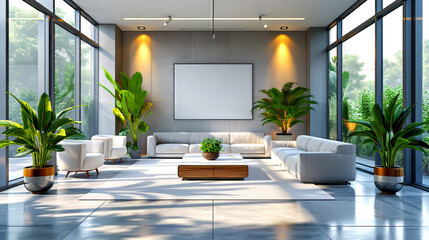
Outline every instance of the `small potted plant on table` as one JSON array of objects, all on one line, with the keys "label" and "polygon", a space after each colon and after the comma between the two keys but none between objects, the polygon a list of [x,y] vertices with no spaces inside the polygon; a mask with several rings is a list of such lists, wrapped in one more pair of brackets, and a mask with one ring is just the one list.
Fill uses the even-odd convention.
[{"label": "small potted plant on table", "polygon": [[429,145],[425,142],[417,138],[426,131],[418,127],[429,123],[429,121],[423,122],[416,122],[405,126],[405,121],[410,114],[413,106],[410,106],[404,109],[400,103],[397,102],[399,94],[389,101],[388,106],[383,112],[381,108],[377,103],[372,108],[373,120],[368,122],[364,121],[348,121],[362,125],[365,129],[350,133],[347,138],[354,136],[361,136],[365,137],[364,143],[374,143],[374,149],[381,155],[381,166],[374,166],[374,181],[377,188],[383,192],[394,193],[400,191],[403,186],[403,176],[404,171],[402,167],[397,165],[397,157],[399,153],[406,149],[412,149],[421,151],[425,153],[424,149],[429,149]]},{"label": "small potted plant on table", "polygon": [[204,138],[204,140],[202,141],[200,149],[203,151],[203,157],[208,160],[214,160],[218,158],[219,156],[219,152],[224,150],[222,145],[221,143],[221,139],[209,138]]}]

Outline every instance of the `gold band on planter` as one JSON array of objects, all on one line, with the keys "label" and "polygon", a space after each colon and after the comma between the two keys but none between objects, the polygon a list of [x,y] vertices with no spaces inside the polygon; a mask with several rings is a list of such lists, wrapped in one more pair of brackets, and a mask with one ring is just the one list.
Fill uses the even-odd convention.
[{"label": "gold band on planter", "polygon": [[374,175],[383,176],[399,177],[404,175],[403,168],[388,168],[374,167]]},{"label": "gold band on planter", "polygon": [[24,170],[24,177],[32,177],[47,176],[54,175],[55,173],[55,168],[52,166],[50,165],[45,168],[39,168],[25,167]]}]

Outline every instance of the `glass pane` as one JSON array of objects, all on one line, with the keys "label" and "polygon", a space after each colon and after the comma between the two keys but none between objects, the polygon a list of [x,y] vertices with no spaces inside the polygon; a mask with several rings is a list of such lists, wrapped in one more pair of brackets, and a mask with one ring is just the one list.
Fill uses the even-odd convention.
[{"label": "glass pane", "polygon": [[35,0],[38,2],[48,9],[53,12],[53,0]]},{"label": "glass pane", "polygon": [[94,40],[94,31],[95,33],[94,25],[90,23],[87,19],[81,16],[81,32],[88,37],[93,40]]},{"label": "glass pane", "polygon": [[329,91],[328,97],[329,123],[328,121],[329,129],[328,127],[329,133],[329,139],[331,139],[336,140],[337,138],[337,48],[335,48],[329,51],[329,87],[328,85]]},{"label": "glass pane", "polygon": [[[348,120],[359,121],[363,120],[367,121],[371,119],[372,114],[371,109],[375,102],[375,27],[372,25],[350,39],[343,43],[343,79],[342,83],[343,87],[343,97],[342,114],[344,120]],[[348,141],[356,145],[357,156],[370,159],[372,158],[372,145],[362,145],[363,138],[359,136],[350,138]],[[351,123],[343,123],[343,140],[351,132],[358,130],[361,127]]]},{"label": "glass pane", "polygon": [[[44,53],[44,41],[45,27],[44,15],[22,1],[10,1],[9,12],[9,91],[18,98],[29,103],[31,107],[37,109],[38,97],[44,90],[44,63],[43,59]],[[21,177],[25,166],[32,166],[32,161],[31,155],[19,158],[16,158],[12,155],[16,152],[17,146],[11,146],[9,149],[9,181]],[[9,99],[9,119],[22,124],[19,104],[11,96]]]},{"label": "glass pane", "polygon": [[[429,19],[429,4],[427,1],[423,1],[423,68],[422,66],[423,72],[423,100],[422,104],[423,112],[423,121],[429,121]],[[422,167],[423,175],[423,184],[429,185],[429,157],[425,157],[423,154],[423,163]],[[429,134],[427,133],[422,136],[424,140],[429,143]],[[425,124],[424,129],[428,132],[429,130],[429,126]]]},{"label": "glass pane", "polygon": [[389,5],[395,1],[397,0],[383,0],[383,8],[387,7]]},{"label": "glass pane", "polygon": [[72,26],[75,27],[75,9],[62,0],[56,0],[55,3],[55,14],[63,20]]},{"label": "glass pane", "polygon": [[337,40],[337,25],[336,25],[330,29],[329,32],[329,44],[331,44]]},{"label": "glass pane", "polygon": [[350,14],[344,19],[343,18],[342,25],[343,29],[342,30],[343,35],[347,34],[350,31],[361,24],[372,16],[375,15],[375,0],[368,0]]},{"label": "glass pane", "polygon": [[[402,89],[403,69],[403,50],[402,52],[403,44],[403,18],[402,7],[398,8],[383,18],[383,93],[383,109],[387,108],[389,101],[398,94],[400,94],[400,101],[402,104],[402,95],[403,87]],[[398,155],[397,164],[402,166],[402,153]]]},{"label": "glass pane", "polygon": [[93,99],[94,94],[93,93],[94,91],[93,84],[95,80],[94,77],[95,66],[94,65],[94,48],[88,44],[81,40],[81,104],[86,106],[81,108],[81,119],[82,123],[81,125],[81,129],[85,135],[89,138],[96,133],[94,131],[95,118],[95,114],[94,103],[95,99]]},{"label": "glass pane", "polygon": [[[57,113],[69,107],[75,106],[75,40],[75,36],[71,34],[67,31],[60,27],[56,25],[55,30],[55,110]],[[74,112],[72,110],[67,117],[74,118]]]}]

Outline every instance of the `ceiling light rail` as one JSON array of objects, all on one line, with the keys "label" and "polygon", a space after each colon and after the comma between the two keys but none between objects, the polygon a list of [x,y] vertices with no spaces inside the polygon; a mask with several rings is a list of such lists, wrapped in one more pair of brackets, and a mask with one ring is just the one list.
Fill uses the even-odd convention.
[{"label": "ceiling light rail", "polygon": [[[150,18],[128,17],[124,17],[123,20],[126,21],[162,21],[169,22],[172,20],[171,16],[168,18]],[[215,21],[260,21],[260,17],[252,18],[233,18],[221,17],[218,17],[214,18]],[[306,19],[304,18],[275,18],[265,17],[264,16],[263,21],[303,21]],[[191,18],[176,18],[175,16],[174,21],[210,21],[214,20],[210,17],[206,18],[197,18],[199,17]]]}]

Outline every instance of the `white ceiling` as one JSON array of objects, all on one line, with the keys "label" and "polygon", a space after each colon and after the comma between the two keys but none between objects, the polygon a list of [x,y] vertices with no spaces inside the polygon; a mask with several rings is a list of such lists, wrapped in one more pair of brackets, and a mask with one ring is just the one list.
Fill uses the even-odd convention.
[{"label": "white ceiling", "polygon": [[[185,18],[190,18],[197,17],[202,18],[211,17],[211,0],[96,0],[73,0],[76,3],[100,24],[117,24],[124,31],[136,31],[138,25],[144,25],[148,31],[207,31],[211,30],[211,21],[174,21],[175,17]],[[269,18],[272,17],[282,18],[287,17],[304,17],[305,21],[267,21],[269,31],[278,31],[281,25],[285,25],[289,27],[288,31],[304,31],[311,27],[325,27],[338,17],[342,13],[353,4],[357,0],[215,0],[215,17],[242,18],[253,18],[261,16]],[[235,31],[264,31],[262,24],[258,21],[217,21],[215,24],[216,30]],[[127,21],[123,20],[124,17],[157,18],[163,17],[168,18],[169,14],[173,19],[173,21],[169,23],[167,27],[163,26],[163,21]]]}]

